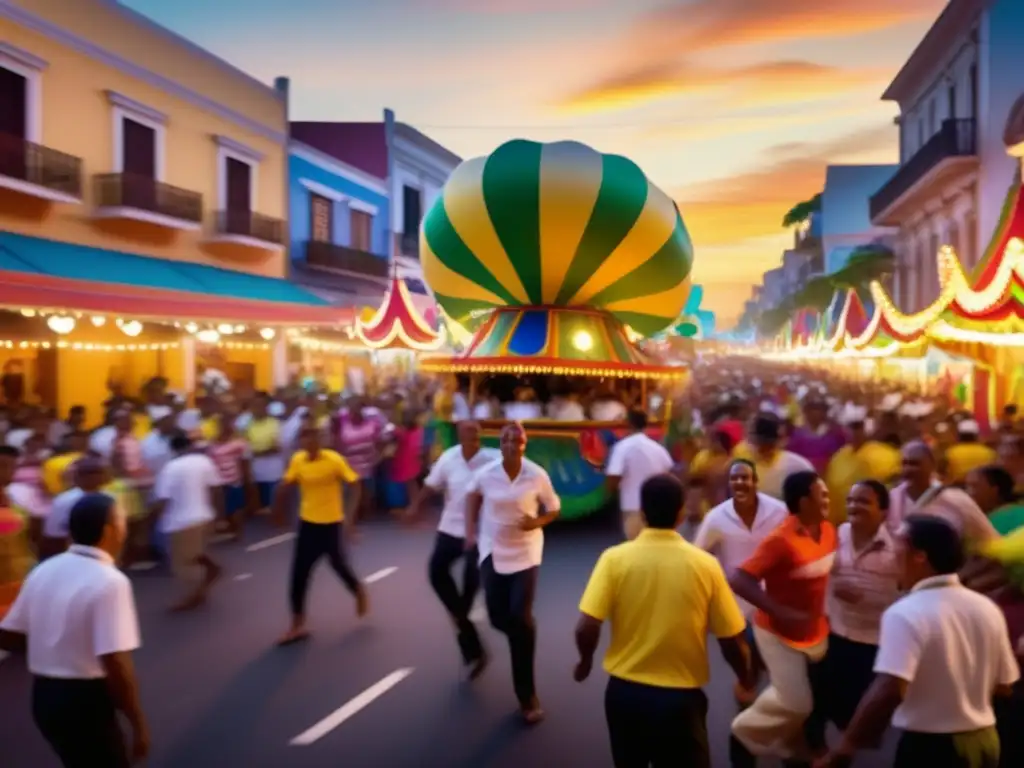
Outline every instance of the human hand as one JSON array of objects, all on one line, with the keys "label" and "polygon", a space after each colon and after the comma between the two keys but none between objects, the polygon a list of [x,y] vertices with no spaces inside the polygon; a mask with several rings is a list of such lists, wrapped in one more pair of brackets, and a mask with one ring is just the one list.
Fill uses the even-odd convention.
[{"label": "human hand", "polygon": [[538,518],[527,515],[522,515],[519,520],[518,525],[519,529],[523,531],[531,531],[537,529],[539,526]]},{"label": "human hand", "polygon": [[150,739],[148,729],[143,725],[135,728],[132,734],[131,757],[132,764],[139,764],[144,762],[148,757],[150,750]]},{"label": "human hand", "polygon": [[577,663],[574,669],[573,677],[576,682],[584,682],[589,676],[592,670],[592,661],[580,659]]}]

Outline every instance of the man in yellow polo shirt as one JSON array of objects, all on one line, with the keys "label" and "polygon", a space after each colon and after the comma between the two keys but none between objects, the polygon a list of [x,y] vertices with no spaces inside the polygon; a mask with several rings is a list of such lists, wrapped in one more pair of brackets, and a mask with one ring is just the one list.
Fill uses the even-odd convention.
[{"label": "man in yellow polo shirt", "polygon": [[283,519],[289,489],[297,486],[300,498],[299,523],[291,572],[290,599],[292,618],[291,629],[278,641],[281,645],[293,643],[309,636],[305,619],[305,603],[312,569],[322,557],[326,556],[337,575],[356,598],[357,614],[360,618],[368,612],[367,592],[352,570],[342,549],[342,524],[344,517],[342,497],[343,484],[355,485],[357,502],[359,477],[344,458],[335,451],[322,449],[320,443],[320,430],[306,427],[300,435],[301,450],[294,454],[275,495],[274,509],[278,518]]},{"label": "man in yellow polo shirt", "polygon": [[573,677],[580,682],[589,677],[603,622],[611,623],[611,640],[603,666],[610,676],[605,703],[614,764],[619,768],[644,765],[682,765],[711,768],[706,721],[708,702],[702,688],[710,681],[707,634],[716,636],[726,659],[745,688],[754,687],[750,650],[745,638],[746,622],[719,563],[713,556],[686,542],[675,530],[682,521],[684,493],[680,481],[672,476],[661,475],[648,479],[641,488],[641,510],[647,526],[636,540],[611,547],[600,556],[581,601],[576,637],[580,658]]}]

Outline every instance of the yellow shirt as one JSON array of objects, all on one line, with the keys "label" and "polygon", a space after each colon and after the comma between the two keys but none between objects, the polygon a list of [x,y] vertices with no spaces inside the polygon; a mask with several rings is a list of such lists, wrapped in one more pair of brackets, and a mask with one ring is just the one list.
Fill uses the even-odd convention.
[{"label": "yellow shirt", "polygon": [[980,443],[956,443],[948,448],[945,454],[947,482],[952,483],[960,483],[966,480],[967,475],[974,470],[995,463],[998,457],[996,452],[991,448]]},{"label": "yellow shirt", "polygon": [[688,543],[675,531],[646,529],[634,540],[607,549],[598,560],[580,603],[580,612],[611,624],[611,640],[605,656],[604,668],[609,675],[641,684],[671,688],[700,688],[709,682],[707,639],[709,632],[719,638],[733,637],[744,631],[746,622],[718,561],[711,555]]},{"label": "yellow shirt", "polygon": [[200,422],[200,435],[202,440],[206,442],[211,442],[217,439],[220,433],[220,427],[218,417],[211,417]]},{"label": "yellow shirt", "polygon": [[134,413],[133,420],[132,435],[141,440],[148,436],[152,429],[152,421],[146,413]]},{"label": "yellow shirt", "polygon": [[359,481],[359,477],[344,458],[333,450],[321,450],[315,459],[310,459],[306,451],[300,451],[294,454],[283,478],[285,482],[298,484],[301,498],[299,514],[301,519],[307,522],[321,524],[338,523],[343,520],[342,483],[355,483]]},{"label": "yellow shirt", "polygon": [[272,417],[254,420],[248,425],[247,436],[251,448],[256,454],[273,449],[279,445],[280,425],[278,420]]},{"label": "yellow shirt", "polygon": [[65,478],[65,474],[70,466],[83,455],[79,453],[68,453],[49,458],[42,466],[42,479],[45,489],[50,495],[55,496],[69,489],[71,485]]},{"label": "yellow shirt", "polygon": [[875,441],[869,441],[855,451],[851,445],[844,446],[831,458],[826,472],[825,481],[829,488],[830,504],[830,521],[837,526],[846,520],[846,498],[850,490],[856,483],[866,480],[876,480],[886,484],[899,475],[901,467],[901,455],[897,449],[887,444]]}]

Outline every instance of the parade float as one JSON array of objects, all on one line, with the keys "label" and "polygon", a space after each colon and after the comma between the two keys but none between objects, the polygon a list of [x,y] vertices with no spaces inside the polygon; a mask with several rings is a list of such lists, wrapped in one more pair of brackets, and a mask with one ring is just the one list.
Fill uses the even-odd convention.
[{"label": "parade float", "polygon": [[[420,358],[421,370],[468,375],[472,387],[487,377],[505,375],[519,378],[569,377],[607,388],[632,382],[643,391],[653,382],[685,383],[687,368],[669,365],[643,351],[636,342],[671,327],[680,316],[689,296],[693,247],[676,204],[625,157],[605,155],[575,141],[543,144],[519,140],[504,144],[488,156],[469,160],[457,168],[423,221],[420,254],[424,275],[447,319],[474,334],[460,354]],[[528,421],[528,456],[546,468],[563,502],[562,516],[569,519],[587,517],[610,501],[602,468],[611,445],[625,434],[624,423]],[[495,444],[504,421],[483,422],[485,441]],[[663,425],[654,424],[651,432],[662,436]]]}]

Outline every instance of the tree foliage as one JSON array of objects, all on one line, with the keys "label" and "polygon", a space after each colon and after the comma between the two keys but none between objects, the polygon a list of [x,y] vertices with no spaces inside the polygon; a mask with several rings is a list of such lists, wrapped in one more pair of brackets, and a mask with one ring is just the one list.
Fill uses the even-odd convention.
[{"label": "tree foliage", "polygon": [[806,221],[815,213],[820,211],[822,195],[819,193],[812,198],[799,203],[789,210],[783,218],[782,225],[785,228],[793,227]]}]

